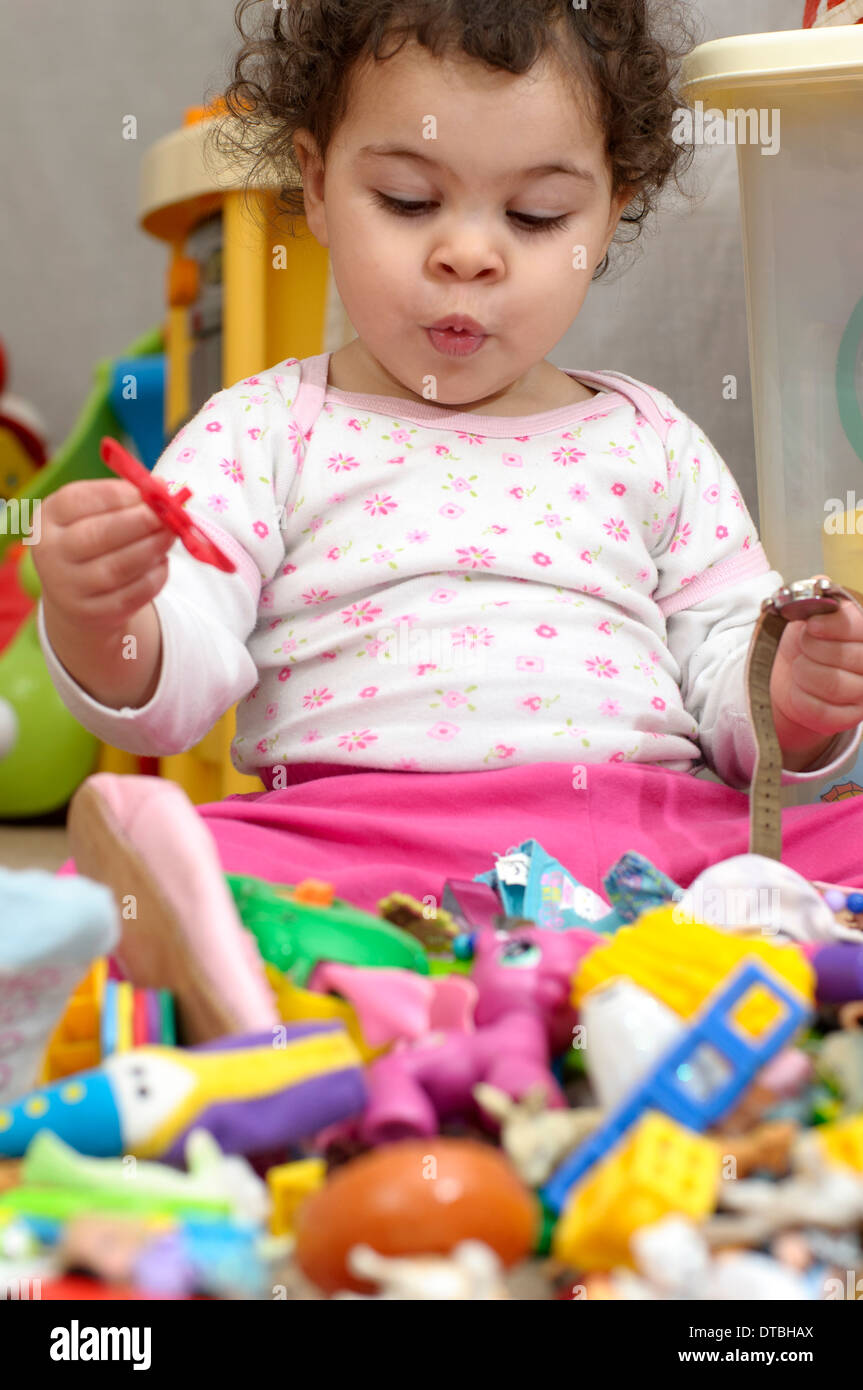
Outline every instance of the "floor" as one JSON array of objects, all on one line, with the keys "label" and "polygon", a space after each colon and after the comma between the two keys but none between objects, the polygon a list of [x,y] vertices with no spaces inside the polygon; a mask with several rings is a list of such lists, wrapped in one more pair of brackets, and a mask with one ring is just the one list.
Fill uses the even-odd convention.
[{"label": "floor", "polygon": [[39,868],[54,872],[69,855],[67,833],[63,825],[36,825],[23,823],[19,824],[0,824],[0,866],[13,869]]}]

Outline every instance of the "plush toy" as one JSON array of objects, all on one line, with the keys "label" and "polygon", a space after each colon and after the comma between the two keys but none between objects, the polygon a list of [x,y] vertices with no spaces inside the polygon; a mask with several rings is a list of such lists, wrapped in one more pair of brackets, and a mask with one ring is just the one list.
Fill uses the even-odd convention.
[{"label": "plush toy", "polygon": [[366,1086],[359,1054],[341,1025],[319,1022],[276,1028],[267,1033],[243,1037],[230,1037],[189,1050],[147,1046],[111,1056],[99,1067],[37,1091],[0,1111],[0,1156],[21,1157],[36,1134],[49,1129],[82,1154],[100,1158],[130,1154],[181,1162],[187,1138],[194,1127],[209,1131],[226,1154],[254,1154],[292,1145],[330,1124],[362,1112],[366,1099]]}]

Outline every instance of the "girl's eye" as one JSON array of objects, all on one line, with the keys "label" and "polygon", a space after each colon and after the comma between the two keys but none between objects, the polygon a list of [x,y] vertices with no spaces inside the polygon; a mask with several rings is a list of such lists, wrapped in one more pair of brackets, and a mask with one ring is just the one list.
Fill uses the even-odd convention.
[{"label": "girl's eye", "polygon": [[507,215],[514,220],[519,229],[529,233],[544,232],[549,232],[565,228],[568,224],[568,216],[563,214],[552,217],[542,217],[510,211]]},{"label": "girl's eye", "polygon": [[397,199],[375,191],[374,196],[379,206],[399,216],[410,217],[419,215],[435,206],[434,202],[426,201],[418,201],[414,202]]},{"label": "girl's eye", "polygon": [[[565,228],[568,224],[568,217],[564,214],[553,217],[544,217],[512,211],[508,211],[507,216],[519,230],[531,234],[556,231]],[[398,199],[375,191],[374,197],[379,206],[401,217],[417,217],[435,208],[437,204],[432,201],[411,201]]]}]

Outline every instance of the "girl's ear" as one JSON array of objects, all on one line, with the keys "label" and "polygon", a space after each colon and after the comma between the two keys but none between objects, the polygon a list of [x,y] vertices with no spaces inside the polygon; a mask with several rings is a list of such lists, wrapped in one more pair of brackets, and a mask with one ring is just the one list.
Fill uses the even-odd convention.
[{"label": "girl's ear", "polygon": [[293,139],[294,150],[302,179],[306,220],[310,230],[322,246],[329,246],[324,201],[324,167],[316,141],[309,131],[302,129],[295,131]]},{"label": "girl's ear", "polygon": [[607,254],[623,212],[637,191],[635,188],[625,188],[618,190],[612,200],[606,238],[602,250],[602,255],[597,263],[599,265]]},{"label": "girl's ear", "polygon": [[619,189],[613,200],[613,205],[616,221],[618,221],[626,207],[635,196],[638,191],[637,186],[632,186]]}]

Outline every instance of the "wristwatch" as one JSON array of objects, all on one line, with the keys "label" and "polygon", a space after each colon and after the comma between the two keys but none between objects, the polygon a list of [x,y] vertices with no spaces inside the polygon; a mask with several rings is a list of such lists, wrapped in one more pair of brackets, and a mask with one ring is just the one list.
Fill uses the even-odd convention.
[{"label": "wristwatch", "polygon": [[781,794],[782,778],[782,752],[774,724],[770,692],[770,677],[781,638],[787,622],[805,620],[816,614],[837,611],[843,598],[854,602],[863,610],[863,594],[834,584],[824,575],[783,586],[764,601],[751,638],[746,667],[746,682],[750,719],[755,735],[757,754],[750,790],[750,852],[779,860],[782,856]]}]

